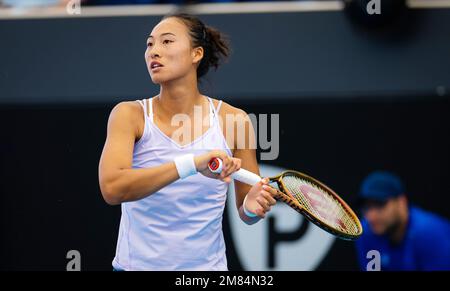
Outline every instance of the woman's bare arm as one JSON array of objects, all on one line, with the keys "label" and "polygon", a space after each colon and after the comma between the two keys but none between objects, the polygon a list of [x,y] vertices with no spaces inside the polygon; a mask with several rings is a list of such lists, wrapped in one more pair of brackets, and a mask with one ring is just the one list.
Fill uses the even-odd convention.
[{"label": "woman's bare arm", "polygon": [[167,163],[156,167],[140,169],[132,169],[132,160],[134,145],[138,132],[138,118],[143,116],[143,111],[139,104],[132,102],[122,102],[115,106],[111,113],[108,121],[107,136],[99,164],[99,181],[102,194],[105,200],[108,204],[115,205],[124,202],[138,200],[146,197],[167,185],[179,179],[178,173],[174,162]]}]

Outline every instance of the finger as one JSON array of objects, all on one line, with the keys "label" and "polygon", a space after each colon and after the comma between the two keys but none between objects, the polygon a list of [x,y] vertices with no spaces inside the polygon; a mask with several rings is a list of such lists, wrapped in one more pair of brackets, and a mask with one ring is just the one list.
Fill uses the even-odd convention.
[{"label": "finger", "polygon": [[227,163],[227,165],[222,172],[222,173],[224,177],[228,176],[231,172],[233,167],[233,164],[231,160],[230,159]]},{"label": "finger", "polygon": [[256,198],[256,200],[263,209],[264,211],[268,211],[270,206],[266,199],[264,199],[264,198],[260,196]]},{"label": "finger", "polygon": [[265,212],[262,208],[258,208],[255,212],[256,215],[261,218],[265,218]]},{"label": "finger", "polygon": [[269,205],[271,205],[271,206],[276,204],[276,200],[272,197],[271,193],[268,192],[263,190],[261,193],[266,200],[268,201]]},{"label": "finger", "polygon": [[221,180],[227,183],[230,183],[231,182],[231,178],[230,177],[226,177]]},{"label": "finger", "polygon": [[242,164],[242,160],[238,158],[233,159],[236,161],[237,169],[238,171],[240,169]]},{"label": "finger", "polygon": [[261,188],[265,183],[264,179],[262,179],[258,182],[257,186],[258,184]]},{"label": "finger", "polygon": [[224,177],[228,176],[229,170],[232,164],[232,163],[231,159],[227,156],[223,159],[223,165],[222,174],[221,172],[222,177]]},{"label": "finger", "polygon": [[263,183],[264,182],[260,181],[258,183],[253,186],[254,187],[254,191],[255,191],[259,192],[263,190],[262,185],[263,187]]},{"label": "finger", "polygon": [[219,176],[219,173],[217,178],[222,181],[228,183],[232,182],[231,181],[231,177],[224,177],[220,174]]},{"label": "finger", "polygon": [[263,184],[267,185],[269,182],[269,178],[266,177],[262,179],[261,182]]},{"label": "finger", "polygon": [[231,161],[230,168],[227,170],[226,175],[226,176],[230,175],[240,169],[240,161],[241,160],[237,159],[232,158]]},{"label": "finger", "polygon": [[222,171],[220,175],[223,179],[224,178],[228,176],[228,170],[224,170],[226,171]]},{"label": "finger", "polygon": [[237,159],[231,158],[230,161],[230,165],[229,172],[233,172],[237,170],[238,166],[238,164]]},{"label": "finger", "polygon": [[274,188],[268,185],[263,185],[262,188],[268,192],[269,192],[269,194],[273,197],[277,195],[278,193],[277,189]]}]

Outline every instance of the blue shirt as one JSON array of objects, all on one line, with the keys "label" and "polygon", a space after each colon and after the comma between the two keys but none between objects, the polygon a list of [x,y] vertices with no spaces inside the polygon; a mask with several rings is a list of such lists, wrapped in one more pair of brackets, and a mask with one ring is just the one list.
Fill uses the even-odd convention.
[{"label": "blue shirt", "polygon": [[371,250],[376,250],[380,252],[381,262],[381,270],[421,270],[425,271],[436,270],[450,270],[450,221],[431,213],[416,207],[410,207],[408,227],[403,241],[397,245],[392,245],[386,236],[380,236],[376,235],[372,232],[368,223],[365,219],[362,220],[363,234],[356,242],[359,262],[362,270],[366,270],[367,263],[371,260],[366,258],[367,252]]}]

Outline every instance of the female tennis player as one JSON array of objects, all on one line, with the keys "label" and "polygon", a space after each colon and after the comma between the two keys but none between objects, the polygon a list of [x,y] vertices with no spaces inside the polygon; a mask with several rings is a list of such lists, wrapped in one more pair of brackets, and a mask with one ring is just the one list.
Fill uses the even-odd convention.
[{"label": "female tennis player", "polygon": [[[242,167],[259,174],[255,149],[249,145],[255,142],[254,133],[250,120],[245,112],[226,103],[201,94],[198,88],[198,81],[212,67],[216,68],[229,54],[228,43],[221,32],[204,24],[196,17],[186,14],[177,14],[164,17],[153,29],[147,40],[145,59],[152,82],[160,85],[159,94],[151,98],[129,102],[121,102],[113,108],[108,121],[107,137],[99,164],[99,181],[102,194],[107,203],[113,205],[121,204],[122,213],[115,258],[112,267],[117,270],[228,270],[222,228],[222,218],[230,175]],[[259,183],[251,187],[235,181],[236,204],[241,219],[248,224],[252,224],[263,218],[275,203],[276,190],[267,185],[269,180],[264,179]],[[214,157],[224,161],[221,174],[213,174],[208,168],[208,163]],[[238,116],[246,120],[245,142],[240,142],[237,127]]]}]

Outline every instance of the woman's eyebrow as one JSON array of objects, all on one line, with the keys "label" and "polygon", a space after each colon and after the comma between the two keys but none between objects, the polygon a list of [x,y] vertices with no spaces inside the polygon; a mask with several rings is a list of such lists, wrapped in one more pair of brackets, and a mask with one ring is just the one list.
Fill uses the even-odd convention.
[{"label": "woman's eyebrow", "polygon": [[[175,34],[168,32],[164,33],[163,33],[159,36],[168,35],[170,35],[168,34],[175,36]],[[148,38],[153,38],[153,36],[151,35],[149,35]]]}]

